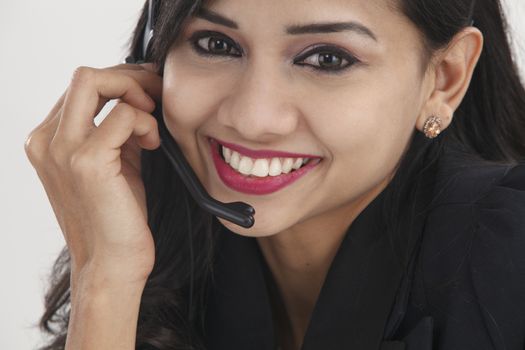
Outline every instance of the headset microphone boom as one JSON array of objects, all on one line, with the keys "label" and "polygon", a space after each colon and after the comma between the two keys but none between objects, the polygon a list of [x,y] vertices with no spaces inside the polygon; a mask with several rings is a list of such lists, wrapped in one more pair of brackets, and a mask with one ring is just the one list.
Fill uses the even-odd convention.
[{"label": "headset microphone boom", "polygon": [[[162,149],[196,202],[203,210],[243,227],[248,228],[253,227],[255,211],[253,207],[246,203],[242,202],[223,203],[211,197],[206,191],[198,179],[182,153],[180,148],[167,129],[163,118],[162,107],[158,105],[153,114],[156,118],[158,123]],[[154,0],[149,0],[148,7],[148,16],[146,25],[143,36],[143,42],[142,57],[127,56],[125,63],[144,63],[148,56],[148,52],[154,32],[153,26],[155,6]]]}]

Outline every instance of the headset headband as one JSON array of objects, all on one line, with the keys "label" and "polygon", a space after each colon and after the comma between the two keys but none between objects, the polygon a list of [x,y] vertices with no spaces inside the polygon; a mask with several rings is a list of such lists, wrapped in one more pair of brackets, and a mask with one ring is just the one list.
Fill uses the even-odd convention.
[{"label": "headset headband", "polygon": [[146,26],[144,32],[143,41],[142,60],[145,61],[148,55],[148,52],[154,32],[154,20],[155,12],[154,14],[155,7],[154,0],[148,0],[148,13]]}]

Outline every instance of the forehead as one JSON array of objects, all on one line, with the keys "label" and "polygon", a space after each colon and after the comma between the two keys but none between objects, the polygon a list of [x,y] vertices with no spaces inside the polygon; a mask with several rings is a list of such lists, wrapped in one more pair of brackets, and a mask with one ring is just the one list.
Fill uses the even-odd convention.
[{"label": "forehead", "polygon": [[222,14],[233,20],[240,30],[247,31],[251,28],[265,28],[269,30],[280,29],[283,35],[291,24],[322,22],[343,22],[352,21],[362,25],[366,28],[375,27],[379,30],[389,22],[406,22],[404,17],[393,5],[393,0],[211,0],[205,2],[204,8]]},{"label": "forehead", "polygon": [[333,14],[333,11],[348,11],[352,10],[357,11],[375,11],[383,9],[386,11],[391,11],[390,1],[386,0],[207,0],[203,6],[226,9],[233,12],[237,10],[242,11],[248,9],[260,11],[267,11],[275,17],[282,17],[279,15],[295,15],[321,14],[325,13]]},{"label": "forehead", "polygon": [[351,24],[352,28],[336,29],[342,33],[367,44],[367,46],[384,50],[395,49],[421,50],[420,34],[416,27],[398,10],[396,5],[398,0],[212,0],[204,2],[203,8],[190,22],[199,21],[203,18],[210,22],[210,12],[216,23],[227,21],[226,25],[243,34],[255,39],[271,39],[276,41],[299,36],[304,34],[336,32],[333,27],[320,30],[316,28],[308,32],[305,27],[312,24],[337,23]]}]

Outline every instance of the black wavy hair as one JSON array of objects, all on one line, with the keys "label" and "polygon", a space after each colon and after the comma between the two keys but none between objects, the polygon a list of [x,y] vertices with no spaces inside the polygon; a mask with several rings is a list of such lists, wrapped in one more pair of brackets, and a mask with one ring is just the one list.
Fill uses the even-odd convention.
[{"label": "black wavy hair", "polygon": [[[435,50],[446,46],[456,34],[472,22],[484,33],[484,47],[468,90],[449,127],[434,140],[423,139],[415,132],[399,164],[398,171],[393,180],[393,190],[387,197],[389,212],[384,214],[388,219],[391,238],[396,236],[396,231],[415,216],[415,208],[400,203],[411,203],[417,186],[423,179],[423,169],[415,165],[424,157],[426,169],[437,161],[445,145],[458,144],[473,158],[501,164],[520,161],[525,158],[525,92],[509,45],[507,25],[499,0],[391,0],[394,9],[406,15],[422,34],[424,67]],[[219,229],[218,220],[198,208],[160,149],[152,151],[142,150],[142,171],[147,195],[148,219],[155,241],[156,257],[155,266],[146,284],[140,307],[136,343],[136,349],[201,349],[205,347],[203,323],[207,288],[212,276],[215,237]],[[49,335],[49,341],[41,350],[64,349],[70,310],[70,271],[68,250],[65,246],[51,270],[50,283],[45,295],[45,311],[39,322],[40,329]],[[158,64],[161,75],[169,48],[178,37],[184,24],[204,3],[200,0],[161,0],[156,3],[155,34],[149,59]],[[135,56],[141,54],[142,36],[146,22],[147,5],[146,3],[130,41],[129,53]]]}]

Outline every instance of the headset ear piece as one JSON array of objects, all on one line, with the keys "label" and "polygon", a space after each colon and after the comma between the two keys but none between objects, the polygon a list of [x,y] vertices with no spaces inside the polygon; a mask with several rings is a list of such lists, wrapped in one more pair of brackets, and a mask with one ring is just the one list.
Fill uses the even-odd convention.
[{"label": "headset ear piece", "polygon": [[125,58],[124,63],[129,64],[143,64],[146,62],[143,60],[136,60],[134,56],[130,55]]},{"label": "headset ear piece", "polygon": [[134,56],[130,55],[125,58],[124,63],[131,64],[141,64],[146,63],[142,60],[136,60],[136,58]]}]

